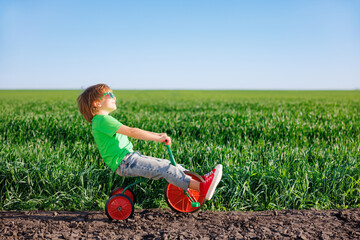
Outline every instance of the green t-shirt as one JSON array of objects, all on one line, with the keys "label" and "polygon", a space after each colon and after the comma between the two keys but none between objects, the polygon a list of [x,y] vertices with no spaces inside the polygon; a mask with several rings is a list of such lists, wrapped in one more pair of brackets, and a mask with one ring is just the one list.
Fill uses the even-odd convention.
[{"label": "green t-shirt", "polygon": [[123,135],[116,132],[123,124],[111,116],[107,115],[95,115],[92,120],[92,133],[94,137],[95,142],[99,150],[100,154],[104,161],[107,166],[111,168],[111,170],[115,172],[125,155],[133,151],[133,146],[126,135]]}]

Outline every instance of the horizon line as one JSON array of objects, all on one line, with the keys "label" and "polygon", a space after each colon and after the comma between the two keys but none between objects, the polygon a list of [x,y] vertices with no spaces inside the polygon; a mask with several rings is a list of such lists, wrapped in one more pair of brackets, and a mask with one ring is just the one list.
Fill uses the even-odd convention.
[{"label": "horizon line", "polygon": [[[359,91],[360,89],[360,88],[348,89],[199,89],[147,89],[137,89],[133,88],[125,89],[118,89],[114,88],[111,90],[118,91]],[[10,88],[1,89],[0,87],[0,91],[8,91],[6,90],[13,91],[17,90],[22,91],[37,90],[41,90],[47,91],[45,90],[58,91],[75,91],[84,90],[87,88],[26,88],[22,89]]]}]

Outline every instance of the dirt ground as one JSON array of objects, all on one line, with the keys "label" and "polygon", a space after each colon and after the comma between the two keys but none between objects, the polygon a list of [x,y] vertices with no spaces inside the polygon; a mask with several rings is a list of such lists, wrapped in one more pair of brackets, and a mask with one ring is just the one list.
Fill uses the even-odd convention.
[{"label": "dirt ground", "polygon": [[336,210],[319,211],[315,210],[295,210],[252,212],[218,212],[202,211],[192,214],[176,213],[167,209],[148,209],[146,210],[136,210],[133,218],[123,221],[109,221],[105,213],[93,211],[71,212],[60,211],[56,212],[36,211],[0,211],[0,239],[360,239],[360,209]]}]

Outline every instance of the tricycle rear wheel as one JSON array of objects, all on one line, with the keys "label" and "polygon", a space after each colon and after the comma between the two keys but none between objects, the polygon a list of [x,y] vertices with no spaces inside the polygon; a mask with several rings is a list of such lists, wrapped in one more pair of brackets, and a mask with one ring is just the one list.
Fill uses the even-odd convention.
[{"label": "tricycle rear wheel", "polygon": [[131,199],[127,195],[121,194],[116,194],[111,197],[108,200],[106,204],[105,209],[106,214],[110,220],[124,220],[128,218],[133,216],[134,210],[134,205]]},{"label": "tricycle rear wheel", "polygon": [[[136,196],[133,190],[129,188],[123,193],[131,199],[134,204],[136,203]],[[126,187],[123,186],[122,186],[115,188],[109,195],[109,197],[113,197],[112,196],[117,194],[121,194],[124,188]]]}]

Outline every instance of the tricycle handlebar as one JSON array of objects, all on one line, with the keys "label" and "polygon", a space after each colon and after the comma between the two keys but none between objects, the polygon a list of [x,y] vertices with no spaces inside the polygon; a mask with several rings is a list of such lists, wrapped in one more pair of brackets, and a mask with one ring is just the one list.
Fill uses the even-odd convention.
[{"label": "tricycle handlebar", "polygon": [[[170,159],[172,165],[176,166],[176,163],[171,150],[169,145],[166,145],[169,155]],[[165,140],[165,143],[167,143],[167,140]]]}]

